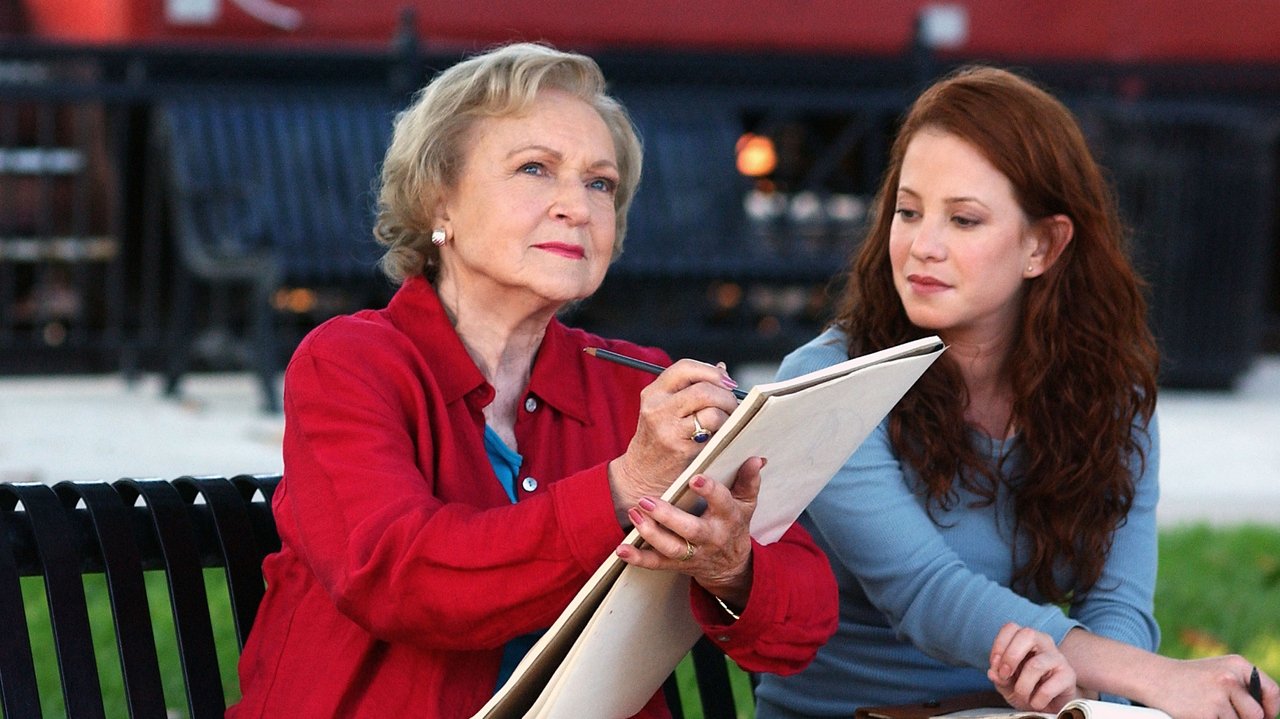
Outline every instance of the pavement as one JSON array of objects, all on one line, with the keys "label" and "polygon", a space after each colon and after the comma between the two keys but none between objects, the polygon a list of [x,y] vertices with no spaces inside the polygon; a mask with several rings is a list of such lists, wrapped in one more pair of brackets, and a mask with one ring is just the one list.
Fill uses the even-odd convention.
[{"label": "pavement", "polygon": [[[181,400],[164,397],[158,376],[145,376],[130,384],[120,375],[0,377],[0,481],[113,480],[122,477],[162,477],[281,472],[282,416],[262,413],[254,377],[247,373],[188,375]],[[1251,522],[1280,525],[1280,354],[1260,356],[1231,392],[1205,392],[1169,389],[1161,392],[1158,402],[1162,447],[1160,525],[1196,522],[1227,524]],[[772,379],[772,366],[737,368],[736,377],[744,386]]]}]

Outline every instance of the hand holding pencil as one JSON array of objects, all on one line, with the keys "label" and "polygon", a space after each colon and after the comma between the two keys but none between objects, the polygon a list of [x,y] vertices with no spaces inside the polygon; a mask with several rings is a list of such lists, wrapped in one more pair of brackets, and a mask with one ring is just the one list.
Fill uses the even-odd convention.
[{"label": "hand holding pencil", "polygon": [[[589,347],[583,350],[592,356],[656,375],[660,375],[667,369],[658,365],[600,348]],[[695,412],[690,415],[694,426],[694,430],[690,437],[695,443],[701,444],[709,440],[712,435],[712,431],[703,426],[698,419],[698,414]],[[739,401],[746,398],[747,392],[735,386],[730,390]],[[723,369],[723,364],[717,366]]]},{"label": "hand holding pencil", "polygon": [[721,427],[738,404],[737,384],[728,375],[723,365],[713,365],[689,359],[678,360],[667,368],[600,348],[590,347],[583,350],[593,356],[620,365],[656,375],[656,379],[642,390],[640,415],[636,430],[625,453],[610,463],[610,480],[620,521],[626,526],[631,523],[626,514],[642,497],[658,497],[700,450],[702,445]]},{"label": "hand holding pencil", "polygon": [[[756,504],[765,458],[751,458],[740,467],[732,489],[702,476],[694,477],[688,486],[705,501],[705,511],[693,515],[661,499],[665,486],[651,488],[626,509],[626,519],[645,540],[639,546],[620,545],[616,552],[624,562],[654,570],[670,570],[685,573],[716,598],[728,618],[735,619],[746,604],[752,581],[750,523]],[[677,456],[687,463],[736,408],[738,401],[747,396],[727,374],[723,364],[712,365],[688,359],[680,360],[668,368],[601,348],[589,347],[583,351],[598,358],[655,375],[659,377],[642,392],[641,421],[626,454],[610,463],[610,481],[615,493],[615,506],[626,506],[629,500],[618,496],[643,482],[632,481],[635,457],[644,457],[646,446],[661,446],[672,417],[679,428],[687,418],[693,429],[685,438],[676,429],[674,452],[667,450],[667,456]]]}]

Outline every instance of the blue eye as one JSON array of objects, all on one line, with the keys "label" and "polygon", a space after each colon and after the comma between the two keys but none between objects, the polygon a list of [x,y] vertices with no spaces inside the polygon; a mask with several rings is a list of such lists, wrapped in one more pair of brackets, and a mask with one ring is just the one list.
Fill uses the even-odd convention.
[{"label": "blue eye", "polygon": [[520,166],[517,172],[533,175],[539,175],[544,174],[545,168],[541,162],[530,162]]},{"label": "blue eye", "polygon": [[616,189],[617,182],[606,178],[598,178],[587,184],[592,189],[608,193],[613,193]]}]

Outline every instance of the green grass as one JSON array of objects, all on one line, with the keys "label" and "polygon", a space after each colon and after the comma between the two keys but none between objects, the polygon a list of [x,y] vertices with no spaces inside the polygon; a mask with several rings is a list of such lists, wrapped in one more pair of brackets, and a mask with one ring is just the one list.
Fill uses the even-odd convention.
[{"label": "green grass", "polygon": [[[1280,527],[1248,525],[1223,529],[1197,525],[1161,531],[1159,576],[1156,595],[1157,618],[1163,630],[1162,652],[1172,657],[1193,658],[1231,652],[1244,654],[1273,677],[1280,677],[1280,601]],[[87,576],[84,582],[108,718],[127,716],[105,583],[100,576]],[[162,576],[148,575],[148,598],[162,664],[171,669],[164,672],[166,701],[175,716],[186,716],[186,703],[181,682],[167,592]],[[206,570],[206,588],[209,593],[223,685],[228,688],[228,704],[239,698],[236,672],[238,650],[225,583],[221,570]],[[29,629],[35,647],[53,646],[41,579],[28,577],[23,583]],[[38,679],[45,716],[56,717],[64,714],[60,682],[52,651],[36,651]],[[751,693],[747,676],[731,664],[739,717],[750,718]],[[690,696],[694,678],[688,659],[676,670],[683,696]],[[691,719],[701,719],[701,708],[688,703],[685,715]]]},{"label": "green grass", "polygon": [[[85,575],[84,582],[87,605],[107,718],[127,719],[128,714],[108,595],[103,575]],[[30,577],[21,580],[28,626],[32,642],[43,715],[47,717],[65,716],[62,687],[52,650],[38,651],[42,647],[53,647],[53,640],[42,578]],[[189,717],[167,589],[163,575],[152,572],[145,576],[149,609],[156,637],[157,653],[160,659],[165,698],[170,717]],[[239,694],[236,666],[239,651],[224,572],[219,569],[207,569],[205,573],[205,586],[208,594],[222,685],[227,688],[228,702],[238,700]]]},{"label": "green grass", "polygon": [[1273,677],[1280,677],[1280,590],[1280,529],[1273,526],[1243,525],[1224,530],[1196,524],[1160,533],[1160,562],[1155,602],[1157,619],[1162,629],[1162,654],[1190,659],[1227,653],[1241,653]]}]

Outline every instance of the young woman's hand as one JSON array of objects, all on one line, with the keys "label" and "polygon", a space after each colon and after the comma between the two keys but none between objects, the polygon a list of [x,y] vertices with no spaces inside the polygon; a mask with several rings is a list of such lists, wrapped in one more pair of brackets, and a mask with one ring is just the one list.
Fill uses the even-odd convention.
[{"label": "young woman's hand", "polygon": [[993,643],[987,676],[1009,705],[1016,709],[1056,713],[1068,702],[1082,696],[1077,684],[1076,672],[1049,635],[1011,622],[1002,627]]},{"label": "young woman's hand", "polygon": [[1238,654],[1191,660],[1174,659],[1093,634],[1081,628],[1074,628],[1062,640],[1060,648],[1073,662],[1083,686],[1124,697],[1164,711],[1177,719],[1272,719],[1280,710],[1280,688],[1272,678],[1260,670],[1258,685],[1261,703],[1250,696],[1250,686],[1254,664]]},{"label": "young woman's hand", "polygon": [[1166,659],[1160,671],[1153,673],[1150,697],[1144,697],[1146,705],[1162,709],[1178,719],[1196,719],[1201,718],[1270,719],[1280,713],[1280,688],[1274,680],[1263,672],[1259,672],[1259,686],[1262,698],[1261,704],[1249,695],[1249,687],[1253,664],[1238,654],[1191,660]]}]

